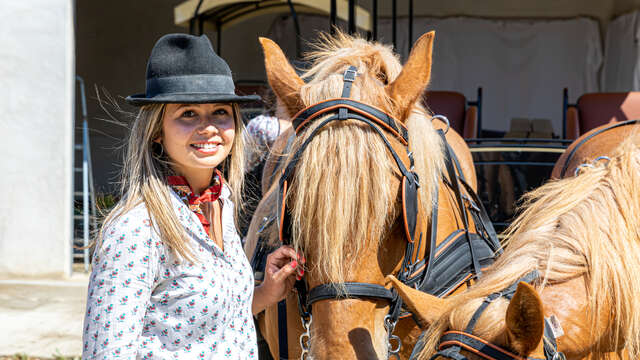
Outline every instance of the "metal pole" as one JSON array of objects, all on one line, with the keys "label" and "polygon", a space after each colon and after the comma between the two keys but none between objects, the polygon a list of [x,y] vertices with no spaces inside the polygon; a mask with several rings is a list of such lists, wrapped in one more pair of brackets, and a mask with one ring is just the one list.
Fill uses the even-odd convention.
[{"label": "metal pole", "polygon": [[216,19],[217,42],[217,53],[220,57],[221,53],[221,43],[222,39],[221,28],[221,21]]},{"label": "metal pole", "polygon": [[397,0],[392,0],[392,36],[393,46],[394,50],[397,50],[397,33],[396,29],[397,23]]},{"label": "metal pole", "polygon": [[355,0],[348,0],[348,31],[350,35],[354,34],[356,32],[355,5]]},{"label": "metal pole", "polygon": [[81,77],[77,76],[80,88],[83,122],[83,163],[82,168],[83,190],[83,259],[85,272],[88,272],[89,268],[89,235],[90,233],[89,224],[89,156],[88,152],[89,150],[87,146],[89,140],[88,133],[88,128],[86,104],[84,82]]},{"label": "metal pole", "polygon": [[288,0],[288,3],[290,11],[294,25],[296,39],[296,59],[300,59],[301,57],[301,32],[298,19],[297,17],[297,13],[294,7],[292,0]]},{"label": "metal pole", "polygon": [[409,4],[408,27],[408,50],[410,53],[413,42],[413,0],[409,0]]},{"label": "metal pole", "polygon": [[198,16],[197,20],[198,24],[198,31],[197,35],[199,36],[203,34],[204,20],[202,17],[203,16]]},{"label": "metal pole", "polygon": [[376,41],[378,37],[377,30],[378,21],[377,17],[378,9],[378,2],[377,0],[373,0],[372,8],[373,26],[373,40]]},{"label": "metal pole", "polygon": [[336,18],[337,8],[336,4],[336,0],[331,0],[330,3],[330,34],[333,35],[335,34]]},{"label": "metal pole", "polygon": [[562,138],[566,140],[567,130],[567,119],[568,99],[568,88],[565,87],[563,90],[563,103],[562,134]]},{"label": "metal pole", "polygon": [[[198,14],[202,4],[203,0],[199,0],[199,1],[194,11],[194,13],[192,17],[189,22],[189,32],[190,34],[194,34],[195,30],[196,21],[198,21]],[[202,31],[200,31],[200,36],[202,33]]]},{"label": "metal pole", "polygon": [[483,99],[482,100],[483,93],[483,91],[482,87],[478,87],[477,93],[478,111],[478,122],[477,127],[478,137],[482,137],[482,105]]}]

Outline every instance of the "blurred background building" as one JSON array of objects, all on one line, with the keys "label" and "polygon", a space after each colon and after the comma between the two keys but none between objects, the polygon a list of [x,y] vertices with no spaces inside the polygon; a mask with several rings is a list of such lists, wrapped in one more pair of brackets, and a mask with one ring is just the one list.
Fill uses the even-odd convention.
[{"label": "blurred background building", "polygon": [[[84,0],[3,0],[0,9],[0,80],[0,107],[5,112],[0,123],[4,156],[0,185],[3,200],[0,209],[0,275],[68,277],[75,254],[71,247],[73,237],[82,237],[82,143],[82,97],[76,75],[84,81],[94,196],[105,201],[116,191],[121,158],[119,150],[134,109],[123,103],[124,96],[144,91],[145,62],[156,39],[169,32],[204,32],[230,65],[241,90],[251,92],[264,86],[265,76],[257,36],[268,36],[276,40],[293,60],[308,47],[305,41],[313,39],[318,31],[328,31],[330,1],[293,1],[298,24],[297,28],[287,1],[252,2],[255,9],[245,8],[250,13],[224,18],[219,9],[238,14],[237,0],[113,0],[108,2]],[[426,31],[437,30],[431,90],[457,91],[473,101],[482,87],[482,127],[476,136],[499,134],[509,131],[514,119],[545,119],[554,135],[563,136],[563,88],[568,88],[569,103],[588,92],[637,90],[640,85],[637,18],[640,0],[517,0],[457,1],[357,0],[356,23],[361,34],[394,45],[403,58],[413,41]],[[347,27],[347,0],[337,1],[339,26]],[[395,33],[391,18],[396,15]]]}]

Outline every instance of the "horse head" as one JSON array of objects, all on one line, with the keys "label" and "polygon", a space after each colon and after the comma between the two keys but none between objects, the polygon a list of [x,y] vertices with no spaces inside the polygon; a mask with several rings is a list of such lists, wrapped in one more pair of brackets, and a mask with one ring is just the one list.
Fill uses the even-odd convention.
[{"label": "horse head", "polygon": [[[385,318],[390,312],[390,299],[376,296],[352,296],[354,288],[346,286],[351,283],[369,284],[384,294],[385,276],[400,271],[408,242],[417,241],[417,236],[427,238],[427,224],[438,188],[443,161],[441,141],[422,106],[418,102],[429,81],[434,33],[430,32],[417,40],[404,67],[388,46],[372,43],[340,33],[335,37],[326,37],[311,55],[312,66],[300,77],[289,63],[279,46],[269,39],[261,38],[268,81],[277,97],[280,112],[296,119],[305,108],[333,99],[346,98],[359,104],[349,103],[357,114],[362,103],[388,122],[382,124],[364,114],[367,121],[350,116],[329,123],[324,121],[339,113],[323,114],[299,126],[285,165],[296,161],[289,173],[284,169],[282,177],[287,177],[286,192],[282,192],[282,214],[288,215],[286,241],[305,254],[307,261],[305,278],[308,289],[322,287],[333,296],[319,298],[311,304],[313,320],[310,324],[310,356],[315,359],[388,358],[389,324],[385,325]],[[415,191],[413,202],[417,224],[408,225],[403,191]],[[345,82],[349,82],[350,89],[346,91]],[[412,182],[413,189],[405,183]]]},{"label": "horse head", "polygon": [[490,358],[513,359],[556,359],[553,354],[563,353],[567,359],[600,358],[638,358],[640,354],[640,305],[635,295],[640,282],[635,274],[640,268],[637,253],[640,249],[640,232],[636,215],[640,208],[640,152],[632,140],[622,144],[606,161],[597,161],[580,171],[578,176],[550,182],[526,195],[522,211],[508,230],[505,252],[467,292],[445,300],[416,291],[392,278],[388,278],[426,330],[415,352],[422,359],[485,359]]}]

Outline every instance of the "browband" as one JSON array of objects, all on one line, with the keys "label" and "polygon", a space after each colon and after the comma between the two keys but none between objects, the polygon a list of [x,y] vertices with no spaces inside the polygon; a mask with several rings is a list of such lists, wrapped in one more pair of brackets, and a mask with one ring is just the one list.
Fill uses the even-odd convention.
[{"label": "browband", "polygon": [[[292,122],[296,135],[306,128],[311,122],[314,119],[328,113],[332,113],[338,110],[339,120],[352,119],[351,115],[355,114],[369,118],[399,138],[403,145],[408,146],[408,130],[402,123],[398,123],[393,117],[382,110],[372,106],[355,100],[344,98],[339,98],[335,99],[330,99],[313,105],[302,110],[295,115]],[[340,112],[343,108],[347,112]]]}]

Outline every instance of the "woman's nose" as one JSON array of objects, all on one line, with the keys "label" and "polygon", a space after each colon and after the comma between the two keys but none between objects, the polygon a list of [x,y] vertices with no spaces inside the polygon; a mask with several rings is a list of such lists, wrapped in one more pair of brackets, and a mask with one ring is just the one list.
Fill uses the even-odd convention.
[{"label": "woman's nose", "polygon": [[207,117],[203,119],[201,126],[198,131],[199,134],[207,134],[212,133],[210,134],[217,133],[218,129],[212,119],[211,119]]}]

